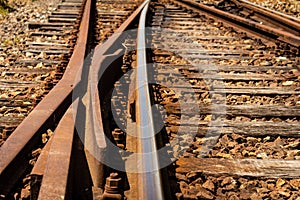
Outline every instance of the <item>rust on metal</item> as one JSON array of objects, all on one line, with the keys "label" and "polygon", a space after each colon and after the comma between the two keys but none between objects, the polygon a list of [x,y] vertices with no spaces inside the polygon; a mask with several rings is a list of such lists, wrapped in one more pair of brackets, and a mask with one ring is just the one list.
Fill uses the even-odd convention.
[{"label": "rust on metal", "polygon": [[[274,16],[276,18],[278,17],[283,18],[288,20],[289,21],[285,21],[291,25],[295,25],[295,28],[299,29],[300,28],[299,21],[300,23],[300,19],[296,17],[290,16],[292,15],[285,14],[281,12],[267,8],[257,4],[252,3],[248,1],[242,0],[231,0],[234,2],[239,3],[237,4],[241,3],[246,7],[252,7],[252,6],[261,10],[265,11],[267,15],[271,14],[271,13],[275,15],[271,15],[269,16]],[[297,22],[295,23],[290,23],[292,22]]]},{"label": "rust on metal", "polygon": [[[88,87],[87,99],[84,99],[83,102],[86,107],[86,124],[85,135],[86,139],[85,146],[88,147],[90,146],[94,148],[94,152],[90,152],[86,149],[86,154],[94,186],[96,187],[103,188],[104,186],[103,180],[104,174],[103,176],[104,166],[100,161],[95,158],[95,154],[100,156],[106,147],[105,137],[103,128],[101,111],[100,104],[100,97],[99,92],[97,88],[99,79],[98,78],[99,71],[105,71],[103,62],[109,60],[113,60],[119,57],[122,53],[122,49],[115,49],[115,44],[122,37],[121,33],[128,29],[137,17],[141,11],[145,4],[139,6],[115,32],[107,41],[100,45],[96,46],[92,61],[90,68],[91,75],[89,75],[87,89]],[[94,126],[97,124],[99,126]]]},{"label": "rust on metal", "polygon": [[44,172],[45,170],[48,157],[50,149],[52,142],[52,138],[54,137],[51,137],[43,149],[41,153],[38,158],[38,159],[33,168],[30,175],[30,191],[31,199],[34,200],[38,198],[38,195]]},{"label": "rust on metal", "polygon": [[119,177],[117,173],[111,173],[109,177],[107,178],[106,179],[105,189],[102,197],[103,199],[104,200],[109,199],[113,199],[120,200],[124,199],[124,192],[122,189],[121,181],[122,181],[120,177]]},{"label": "rust on metal", "polygon": [[257,5],[247,3],[244,1],[236,0],[232,0],[238,5],[244,7],[251,10],[252,12],[261,16],[271,22],[273,22],[286,32],[292,33],[297,36],[299,36],[300,34],[300,22],[298,18],[298,22],[284,16],[280,15],[278,12],[274,13],[273,12],[275,11],[268,10],[265,8],[261,7]]},{"label": "rust on metal", "polygon": [[204,12],[205,12],[211,16],[220,20],[225,21],[231,25],[232,26],[240,28],[245,29],[250,32],[255,34],[262,33],[260,34],[259,34],[274,40],[274,39],[288,43],[293,46],[299,47],[300,45],[300,37],[291,33],[261,24],[252,21],[218,9],[213,7],[208,6],[203,4],[188,0],[181,0],[183,1],[173,0],[178,4],[186,7],[187,6],[191,9],[196,10],[200,10]]},{"label": "rust on metal", "polygon": [[46,131],[47,127],[51,126],[58,122],[58,121],[71,103],[72,99],[71,94],[78,81],[74,75],[81,71],[84,60],[88,31],[90,14],[91,0],[87,0],[82,19],[81,27],[78,36],[78,40],[71,58],[69,62],[63,77],[58,83],[24,120],[1,147],[0,152],[1,157],[0,164],[0,194],[5,195],[9,193],[16,183],[21,175],[24,173],[28,164],[26,156],[32,149],[34,145],[38,143],[39,137],[42,133]]},{"label": "rust on metal", "polygon": [[68,199],[67,195],[68,195],[67,187],[69,171],[71,156],[73,141],[75,125],[74,117],[76,114],[78,101],[75,101],[70,107],[65,114],[55,130],[50,149],[49,149],[47,162],[46,163],[45,170],[43,173],[43,177],[41,187],[39,192],[38,199],[42,200],[63,199]]}]

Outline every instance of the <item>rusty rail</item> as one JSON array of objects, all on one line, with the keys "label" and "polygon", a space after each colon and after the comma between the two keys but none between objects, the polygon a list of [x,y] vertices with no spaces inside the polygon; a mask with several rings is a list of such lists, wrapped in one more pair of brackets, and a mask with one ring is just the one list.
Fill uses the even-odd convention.
[{"label": "rusty rail", "polygon": [[38,197],[39,200],[65,199],[71,199],[70,191],[68,191],[68,186],[71,158],[73,143],[75,123],[74,118],[77,114],[76,112],[77,110],[76,108],[79,101],[75,101],[70,107],[58,125],[54,135],[51,142],[51,146],[48,153],[48,157],[46,162],[41,186]]},{"label": "rusty rail", "polygon": [[[112,51],[113,47],[118,47],[119,35],[116,34],[102,45],[98,45],[96,49],[91,67],[87,67],[88,63],[84,64],[83,71],[78,75],[81,75],[81,79],[72,94],[73,99],[76,99],[66,113],[59,123],[54,135],[43,150],[38,160],[31,173],[34,185],[31,185],[31,199],[58,199],[63,196],[66,200],[74,198],[74,192],[89,198],[91,194],[96,198],[101,193],[98,188],[104,188],[105,170],[105,166],[100,162],[99,157],[105,156],[105,150],[108,151],[105,137],[103,127],[101,116],[101,112],[98,89],[98,79],[97,72],[104,66],[100,64],[106,61],[106,58],[114,58],[120,54],[120,50],[113,54],[107,54],[107,51]],[[82,141],[85,141],[84,146],[87,160],[79,161],[82,165],[79,167],[73,166],[75,161],[71,159],[71,155],[75,155],[78,141],[74,134],[84,137]],[[138,16],[143,6],[142,5],[126,20],[116,32],[124,32]],[[73,171],[81,169],[81,175],[76,174],[76,177],[81,176],[83,179],[72,177],[77,173]],[[79,191],[70,192],[71,187],[83,188]],[[85,183],[78,186],[78,183],[72,183],[75,179]],[[90,188],[93,184],[94,188],[92,194]],[[88,167],[88,173],[83,167]],[[87,121],[81,121],[84,117]],[[88,99],[83,97],[88,95]],[[92,179],[90,183],[90,174]],[[80,148],[84,148],[80,144]]]},{"label": "rusty rail", "polygon": [[33,150],[34,146],[38,143],[41,136],[49,127],[55,126],[59,121],[72,102],[72,91],[79,81],[74,75],[75,74],[82,70],[82,66],[84,61],[86,49],[89,23],[90,16],[91,0],[87,0],[84,7],[84,11],[81,23],[76,46],[67,67],[63,77],[58,83],[47,95],[23,121],[12,134],[4,144],[0,147],[0,194],[6,196],[15,186],[19,179],[29,166],[28,160],[26,159],[28,154]]},{"label": "rusty rail", "polygon": [[290,20],[298,23],[298,27],[299,27],[300,19],[296,17],[291,16],[287,14],[282,13],[268,8],[261,6],[245,0],[233,0],[239,2],[240,2],[244,4],[250,5],[266,11],[270,13],[274,13],[276,16],[280,16]]},{"label": "rusty rail", "polygon": [[177,4],[188,8],[195,11],[200,11],[205,13],[212,17],[222,21],[231,25],[231,26],[239,28],[251,33],[257,35],[261,37],[266,37],[271,40],[275,40],[287,43],[298,48],[300,47],[300,37],[291,33],[281,30],[262,24],[258,23],[230,13],[220,10],[216,8],[212,7],[199,3],[189,0],[181,0],[183,1],[173,0]]},{"label": "rusty rail", "polygon": [[[87,94],[88,98],[84,101],[84,105],[86,105],[87,118],[86,119],[86,137],[87,139],[85,145],[87,151],[86,153],[94,184],[100,187],[103,186],[103,182],[99,181],[103,175],[100,171],[103,171],[103,164],[98,161],[95,162],[94,156],[103,158],[103,153],[109,149],[111,150],[108,144],[104,142],[105,140],[105,136],[103,128],[101,112],[99,99],[101,98],[97,86],[99,78],[113,60],[114,60],[123,54],[123,50],[116,45],[123,36],[119,34],[124,32],[128,27],[137,17],[142,10],[140,21],[138,37],[138,42],[140,46],[138,48],[138,63],[143,69],[142,76],[137,78],[140,79],[147,77],[145,59],[145,39],[145,20],[149,2],[145,1],[136,11],[115,33],[111,38],[102,45],[96,47],[95,52],[92,59],[92,63],[88,80],[90,80],[87,86]],[[158,162],[158,157],[152,158],[141,158],[143,161],[142,166],[147,172],[147,169],[152,168],[157,169],[153,172],[151,171],[144,173],[138,175],[140,189],[139,194],[144,199],[163,199],[163,194],[160,174]],[[152,119],[148,118],[151,121],[143,121],[142,118],[148,115],[150,107],[146,110],[140,111],[138,110],[138,123],[142,121],[145,122],[138,125],[142,128],[139,132],[142,142],[139,144],[141,152],[147,153],[156,152],[155,136]],[[149,90],[146,94],[141,91],[138,95],[140,100],[137,104],[137,108],[143,108],[144,98],[148,98],[147,107],[151,106],[150,105]],[[149,133],[145,133],[145,124],[149,123],[152,127],[152,131]],[[149,140],[145,142],[142,137],[149,134],[152,134]],[[148,89],[148,84],[141,86],[145,89]],[[151,148],[149,149],[145,148],[151,143]]]},{"label": "rusty rail", "polygon": [[[100,45],[96,46],[92,59],[92,61],[90,69],[87,73],[89,78],[86,84],[87,98],[83,100],[83,104],[85,105],[86,109],[85,134],[86,140],[85,144],[86,150],[86,155],[94,185],[98,187],[104,187],[103,178],[103,171],[104,165],[98,160],[94,157],[102,157],[103,159],[104,152],[110,148],[106,142],[105,135],[102,122],[102,117],[100,103],[100,93],[102,89],[98,90],[98,84],[100,78],[107,69],[112,62],[123,54],[122,48],[120,48],[122,40],[123,35],[121,33],[125,32],[130,26],[133,22],[137,20],[141,12],[145,5],[145,2],[139,6],[132,14],[115,32],[107,41]],[[108,79],[106,83],[109,81]]]},{"label": "rusty rail", "polygon": [[280,28],[286,32],[292,33],[293,34],[297,36],[300,36],[300,19],[272,10],[252,3],[247,1],[241,0],[232,0],[235,4],[247,9],[251,10],[251,11],[253,15],[257,15],[261,18],[265,19],[269,22],[274,24],[275,26]]},{"label": "rusty rail", "polygon": [[[0,161],[0,194],[4,196],[8,195],[16,185],[20,178],[29,167],[28,161],[26,157],[34,148],[39,142],[41,135],[50,127],[54,127],[58,124],[53,137],[46,146],[39,163],[33,170],[31,175],[37,177],[42,180],[41,187],[37,189],[35,199],[49,199],[70,198],[68,189],[71,160],[75,128],[77,128],[74,120],[80,112],[80,107],[84,105],[86,121],[79,125],[84,127],[86,154],[88,165],[93,183],[95,187],[103,188],[104,173],[103,164],[99,160],[95,160],[95,156],[90,148],[97,151],[97,155],[103,156],[107,146],[103,128],[98,87],[100,73],[105,71],[111,61],[123,54],[123,49],[116,43],[123,39],[121,33],[128,29],[133,22],[137,20],[143,8],[146,7],[142,15],[144,23],[149,1],[145,1],[120,27],[110,39],[101,45],[96,46],[92,60],[91,68],[87,71],[84,65],[87,44],[91,5],[91,0],[87,0],[85,6],[77,42],[72,56],[63,77],[59,82],[19,126],[0,149],[1,160]],[[142,179],[147,189],[142,192],[146,199],[152,199],[152,197],[158,197],[155,199],[162,199],[161,183],[159,171],[153,173],[141,174],[147,179]],[[87,86],[86,91],[87,99],[75,92],[80,86]],[[63,169],[57,166],[57,162],[63,165]],[[156,167],[158,169],[157,159],[154,159]],[[86,77],[88,80],[82,80],[81,77]],[[155,143],[154,136],[150,139]],[[148,166],[145,160],[144,167]],[[154,191],[152,183],[156,186]],[[90,72],[88,76],[84,74]],[[143,52],[143,58],[146,52]],[[156,149],[155,145],[152,149]]]}]

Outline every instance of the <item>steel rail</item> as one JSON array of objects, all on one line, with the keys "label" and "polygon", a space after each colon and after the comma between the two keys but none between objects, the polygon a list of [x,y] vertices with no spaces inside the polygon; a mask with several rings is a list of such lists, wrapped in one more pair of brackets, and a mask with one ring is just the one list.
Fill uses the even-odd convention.
[{"label": "steel rail", "polygon": [[145,31],[146,17],[149,5],[149,1],[141,13],[139,24],[137,43],[137,58],[136,79],[136,114],[137,130],[137,134],[139,138],[138,152],[142,156],[138,158],[141,163],[138,163],[143,169],[145,172],[139,175],[138,180],[139,185],[141,185],[138,192],[141,199],[163,199],[162,183],[158,160],[156,139],[155,138],[155,131],[150,98],[148,79],[147,69],[146,46],[146,36]]},{"label": "steel rail", "polygon": [[0,194],[5,196],[9,194],[9,193],[19,180],[19,179],[29,166],[28,160],[26,159],[35,146],[39,141],[42,133],[46,132],[48,128],[58,123],[60,119],[71,104],[72,102],[72,92],[74,88],[80,80],[73,76],[82,70],[85,55],[87,43],[91,4],[91,0],[87,0],[85,3],[84,10],[77,41],[72,55],[62,78],[57,84],[42,100],[26,118],[22,122],[0,148]]},{"label": "steel rail", "polygon": [[[26,169],[28,164],[25,156],[30,153],[38,142],[41,134],[45,132],[47,128],[59,122],[56,132],[60,132],[59,127],[67,128],[69,135],[71,130],[70,128],[74,128],[74,124],[69,127],[65,125],[72,122],[71,115],[74,120],[74,110],[67,111],[72,102],[72,95],[81,82],[80,77],[84,73],[83,68],[87,43],[88,28],[90,19],[91,0],[87,0],[85,6],[77,42],[73,53],[63,77],[53,89],[49,93],[37,106],[21,124],[0,149],[0,154],[2,157],[0,161],[0,194],[5,196],[10,192]],[[120,27],[110,39],[103,44],[96,47],[95,53],[96,58],[91,67],[91,73],[94,78],[90,83],[92,85],[90,88],[92,92],[89,96],[93,99],[88,103],[96,109],[92,109],[92,118],[100,122],[100,126],[91,129],[95,135],[95,141],[99,147],[105,147],[105,141],[102,134],[103,132],[101,124],[101,113],[98,90],[94,90],[98,83],[95,79],[98,73],[93,69],[100,70],[106,70],[101,68],[102,64],[107,57],[119,57],[121,53],[114,43],[121,38],[118,34],[125,31],[134,20],[136,20],[142,9],[147,4],[144,2]],[[56,172],[47,159],[47,170],[44,175],[47,178],[42,182],[41,193],[39,199],[46,197],[51,199],[54,196],[48,195],[48,185],[54,184],[48,175]],[[95,186],[98,187],[104,184],[98,178],[103,177],[103,171],[100,171],[102,166],[94,166],[89,166],[91,171],[97,171],[98,174],[92,174]],[[60,119],[67,112],[67,117],[61,123]],[[60,182],[65,186],[66,178]],[[64,176],[67,175],[67,170],[63,170]],[[57,135],[58,141],[66,138],[61,138]],[[67,167],[69,160],[64,160]],[[42,185],[46,182],[49,183],[44,186]],[[53,149],[51,143],[50,148],[57,152]],[[60,194],[64,194],[62,190]],[[65,187],[58,187],[60,189]],[[88,126],[87,129],[92,127]]]},{"label": "steel rail", "polygon": [[47,160],[45,164],[44,169],[42,181],[38,197],[39,200],[67,199],[71,199],[70,191],[68,191],[68,183],[70,175],[71,162],[71,158],[74,136],[75,125],[74,116],[78,115],[77,111],[78,101],[74,101],[65,114],[59,123],[51,142],[51,146],[49,150]]},{"label": "steel rail", "polygon": [[259,8],[263,10],[265,10],[269,12],[273,13],[277,15],[279,15],[288,19],[294,21],[298,23],[300,23],[300,19],[298,18],[284,13],[274,10],[268,8],[254,3],[244,0],[236,0],[236,1],[251,5]]},{"label": "steel rail", "polygon": [[[97,187],[104,187],[103,178],[103,163],[100,162],[99,158],[103,158],[108,146],[106,142],[104,130],[102,122],[102,118],[100,102],[100,95],[101,89],[98,89],[100,71],[102,72],[106,71],[112,61],[115,60],[123,54],[123,52],[120,48],[122,37],[125,35],[121,34],[126,31],[134,21],[138,19],[138,17],[145,5],[145,3],[142,3],[126,20],[114,33],[109,39],[102,44],[96,46],[92,58],[92,62],[90,68],[88,78],[86,99],[85,97],[82,101],[86,108],[85,132],[86,142],[85,140],[86,154],[88,163],[93,181],[93,184]],[[98,160],[94,159],[97,158]]]},{"label": "steel rail", "polygon": [[285,15],[282,13],[269,9],[253,3],[247,1],[241,0],[232,0],[234,3],[252,11],[253,11],[253,13],[268,20],[268,22],[274,23],[277,27],[279,27],[287,32],[290,32],[298,36],[300,35],[300,19],[291,16]]},{"label": "steel rail", "polygon": [[289,44],[296,47],[300,47],[300,36],[295,35],[286,31],[281,30],[262,24],[255,22],[233,14],[226,12],[216,8],[212,7],[199,3],[189,0],[173,0],[177,4],[186,7],[197,12],[201,11],[207,14],[212,17],[222,21],[240,29],[243,29],[253,34],[257,35],[261,37],[266,37],[270,40],[281,41]]},{"label": "steel rail", "polygon": [[[78,96],[74,96],[74,92],[82,83],[81,77],[84,72],[83,70],[84,56],[86,51],[88,30],[90,16],[89,11],[91,7],[91,1],[87,0],[83,16],[78,39],[73,54],[63,77],[60,81],[40,103],[32,112],[29,117],[24,120],[18,129],[17,133],[13,133],[8,141],[1,147],[0,152],[3,155],[0,161],[0,168],[1,172],[0,179],[1,183],[0,194],[5,196],[9,193],[26,169],[29,162],[25,158],[32,150],[34,145],[38,143],[39,136],[46,131],[48,124],[59,123],[54,136],[46,145],[48,148],[45,153],[44,157],[39,165],[31,174],[33,176],[38,176],[43,178],[40,193],[34,195],[39,195],[38,199],[53,199],[57,197],[61,198],[65,195],[71,195],[66,192],[69,165],[70,145],[73,141],[68,141],[68,139],[72,140],[72,135],[74,128],[78,128],[74,123],[76,116],[81,112],[77,109],[78,103],[70,107],[72,101],[72,97],[78,99]],[[96,65],[103,62],[106,57],[113,56],[107,52],[115,47],[115,42],[120,39],[118,34],[125,31],[137,18],[145,4],[143,4],[125,21],[111,38],[103,44],[96,47],[96,58],[92,69],[97,70],[90,74],[97,75],[101,65]],[[92,174],[93,182],[95,187],[99,187],[103,186],[102,178],[103,178],[102,164],[99,166],[89,166]],[[101,119],[101,113],[98,90],[91,90],[96,92],[92,95],[91,105],[95,107],[92,113],[94,118]],[[101,143],[102,147],[106,145],[101,124],[98,128],[92,127],[87,127],[96,132],[96,141]],[[65,164],[62,170],[57,173],[57,160],[61,160],[61,164]],[[93,88],[97,87],[98,81],[91,81]],[[119,57],[120,52],[116,52],[115,56]],[[28,129],[30,124],[33,129]],[[23,135],[19,132],[23,130]],[[34,143],[32,138],[36,138]],[[47,155],[51,156],[49,160]],[[64,150],[68,147],[68,151]]]}]

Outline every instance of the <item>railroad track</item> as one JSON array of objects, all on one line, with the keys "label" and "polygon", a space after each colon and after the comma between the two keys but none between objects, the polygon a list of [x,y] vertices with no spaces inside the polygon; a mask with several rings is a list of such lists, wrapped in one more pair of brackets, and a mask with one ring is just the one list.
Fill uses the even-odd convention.
[{"label": "railroad track", "polygon": [[231,26],[241,28],[247,32],[248,34],[252,33],[256,34],[261,33],[260,37],[266,37],[267,35],[268,40],[278,41],[282,41],[289,44],[294,46],[299,47],[299,19],[273,11],[271,12],[267,9],[254,4],[250,4],[249,2],[245,1],[238,1],[222,1],[218,3],[216,7],[212,6],[208,6],[194,1],[184,1],[182,2],[193,7],[197,7],[202,10],[203,13],[210,14],[215,17],[219,17],[219,19],[226,19],[226,23],[230,23]]},{"label": "railroad track", "polygon": [[26,34],[29,38],[24,38],[24,43],[21,56],[17,58],[10,58],[9,66],[6,66],[1,69],[1,110],[0,123],[1,139],[0,143],[2,144],[22,121],[41,100],[53,87],[60,79],[67,65],[69,58],[73,51],[81,15],[80,14],[81,7],[83,6],[83,1],[65,1],[58,5],[57,9],[48,16],[47,22],[28,22],[28,30]]},{"label": "railroad track", "polygon": [[[242,15],[232,20],[233,15],[192,1],[163,1],[151,2],[123,1],[116,5],[108,1],[95,1],[86,0],[77,41],[63,77],[35,108],[0,148],[1,159],[0,164],[0,192],[3,198],[10,198],[14,195],[35,199],[95,199],[99,198],[134,199],[217,199],[282,198],[297,198],[299,186],[299,121],[299,35],[288,32],[283,26],[280,32],[272,30],[273,23],[261,26],[259,21],[244,19]],[[44,133],[49,129],[55,132],[48,131],[48,137]],[[45,146],[41,143],[48,141]]]},{"label": "railroad track", "polygon": [[[255,22],[257,22],[261,24],[267,24],[267,25],[280,30],[288,32],[295,35],[295,36],[299,36],[299,29],[300,31],[299,22],[300,22],[299,18],[294,17],[283,13],[266,8],[252,3],[247,1],[241,0],[239,1],[227,1],[229,2],[224,1],[219,3],[216,7],[220,9],[225,10],[236,15],[238,15],[245,18],[250,19]],[[225,5],[229,3],[231,5]],[[284,25],[281,24],[284,23]]]},{"label": "railroad track", "polygon": [[[228,199],[232,198],[241,199],[271,197],[277,199],[297,196],[296,190],[283,190],[280,186],[293,187],[294,182],[298,180],[299,174],[291,169],[297,166],[299,162],[294,148],[288,144],[298,144],[298,136],[293,134],[293,128],[298,133],[300,128],[296,125],[299,117],[298,108],[298,83],[299,69],[295,66],[291,69],[281,70],[282,74],[274,72],[283,66],[289,66],[286,62],[297,63],[298,54],[291,49],[281,53],[269,46],[268,42],[249,35],[245,36],[242,31],[233,31],[225,25],[202,14],[203,4],[200,12],[196,12],[196,4],[190,3],[194,12],[187,12],[183,3],[160,2],[152,13],[158,13],[152,21],[152,25],[158,26],[157,30],[153,31],[152,42],[154,49],[152,53],[153,59],[157,65],[157,79],[169,85],[158,88],[157,102],[164,106],[167,116],[165,121],[166,133],[169,137],[166,141],[173,149],[173,156],[180,157],[176,162],[176,166],[170,167],[169,179],[173,184],[171,195],[176,193],[176,198],[191,199]],[[184,77],[191,85],[192,90],[185,86],[183,81],[179,82],[180,77]],[[187,138],[187,133],[194,134],[194,138]],[[278,190],[268,188],[274,183]],[[196,116],[196,112],[198,106],[200,116]],[[218,11],[208,7],[209,12]],[[277,58],[283,56],[284,61]],[[289,89],[294,90],[287,95]],[[178,142],[172,144],[172,139]],[[288,76],[290,70],[291,76]]]},{"label": "railroad track", "polygon": [[248,1],[255,4],[257,4],[266,8],[270,8],[269,9],[278,11],[284,14],[296,17],[300,18],[299,17],[299,2],[295,1],[290,1],[280,2],[277,4],[273,4],[273,6],[271,2],[263,2],[252,0]]}]

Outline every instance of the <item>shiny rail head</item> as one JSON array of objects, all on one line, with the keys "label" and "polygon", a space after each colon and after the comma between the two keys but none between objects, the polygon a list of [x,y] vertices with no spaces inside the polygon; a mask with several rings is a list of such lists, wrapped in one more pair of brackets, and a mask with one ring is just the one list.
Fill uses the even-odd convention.
[{"label": "shiny rail head", "polygon": [[[95,153],[94,157],[112,168],[127,172],[140,173],[155,171],[160,169],[169,165],[182,155],[189,147],[189,145],[197,133],[198,127],[192,127],[188,130],[183,126],[179,126],[177,137],[170,142],[170,146],[167,146],[156,151],[147,151],[146,154],[135,152],[128,152],[121,149],[114,144],[110,142],[110,140],[104,136],[106,144],[103,148],[112,152],[111,156],[102,156]],[[148,84],[144,84],[128,96],[134,96],[134,93],[152,84],[157,84],[168,88],[178,95],[179,102],[180,104],[178,108],[182,115],[179,124],[198,123],[201,112],[196,99],[196,94],[191,83],[186,82],[186,80],[178,70],[174,69],[169,66],[165,66],[166,70],[176,78],[161,79],[161,80],[149,78]],[[190,61],[194,68],[204,80],[213,93],[214,87],[214,83],[210,81],[213,76],[215,80],[219,76],[218,71],[218,66],[214,64],[201,65],[194,63],[183,53],[182,49],[176,49],[168,43],[168,38],[176,37],[180,42],[188,41],[194,39],[183,33],[175,32],[168,30],[152,28],[145,28],[146,35],[155,34],[164,39],[160,42],[165,48],[164,50],[172,53]],[[213,146],[221,132],[224,116],[221,116],[219,121],[210,121],[209,126],[217,127],[217,131],[209,129],[206,135],[209,139],[206,144],[203,144],[203,151],[200,155],[205,156]],[[145,130],[154,124],[155,126],[155,135],[164,127],[165,121],[164,121],[167,111],[159,105],[152,105],[150,110],[158,116],[152,123],[146,123],[141,127],[136,125],[136,129],[141,128]],[[96,48],[94,54],[100,59],[109,58],[107,62],[99,62],[101,69],[98,77],[93,77],[98,80],[92,80],[93,83],[98,83],[104,72],[114,60],[114,56],[119,58],[125,51],[121,51],[115,55],[113,54],[99,56],[101,51],[104,53],[102,48]],[[126,116],[120,116],[113,103],[111,106],[114,120],[124,133],[146,140],[150,140],[153,135],[139,136],[131,132],[127,132],[119,118],[126,118]],[[160,160],[159,166],[144,168],[136,164],[136,160],[144,159],[142,157],[150,157],[157,153]],[[130,155],[127,160],[128,164],[125,170],[124,166],[114,162],[113,154],[121,151]],[[225,99],[222,101],[213,103],[211,107],[211,114],[216,113],[226,113],[225,103]],[[90,87],[88,96],[84,88],[80,89],[77,87],[73,94],[74,98],[80,95],[93,98],[98,95],[95,90]],[[99,115],[94,114],[91,121],[94,130],[101,130],[101,120]],[[137,35],[137,29],[118,34],[115,38],[126,38],[126,35]],[[180,94],[184,93],[183,88],[186,88],[194,97],[189,100],[186,99]],[[130,70],[119,79],[120,82],[124,82],[123,78],[137,72],[134,70]],[[147,44],[142,49],[150,49],[154,50],[157,44]],[[153,63],[149,63],[145,67],[154,69],[160,66]],[[127,105],[123,105],[121,113],[127,113]],[[128,93],[128,88],[121,86],[122,93]],[[218,90],[223,90],[222,81],[218,83]],[[135,47],[127,46],[127,51],[135,51]],[[118,91],[114,87],[112,96],[117,95]],[[195,44],[197,48],[205,51],[202,46]],[[211,74],[203,73],[207,69],[211,70]],[[183,86],[180,88],[173,86],[179,83]],[[187,131],[190,133],[189,136],[185,136]],[[122,40],[120,39],[118,44],[122,44]],[[101,131],[96,133],[101,135]],[[175,152],[171,149],[177,149]],[[99,142],[99,147],[102,148],[100,144]],[[78,94],[83,92],[85,94]]]}]

